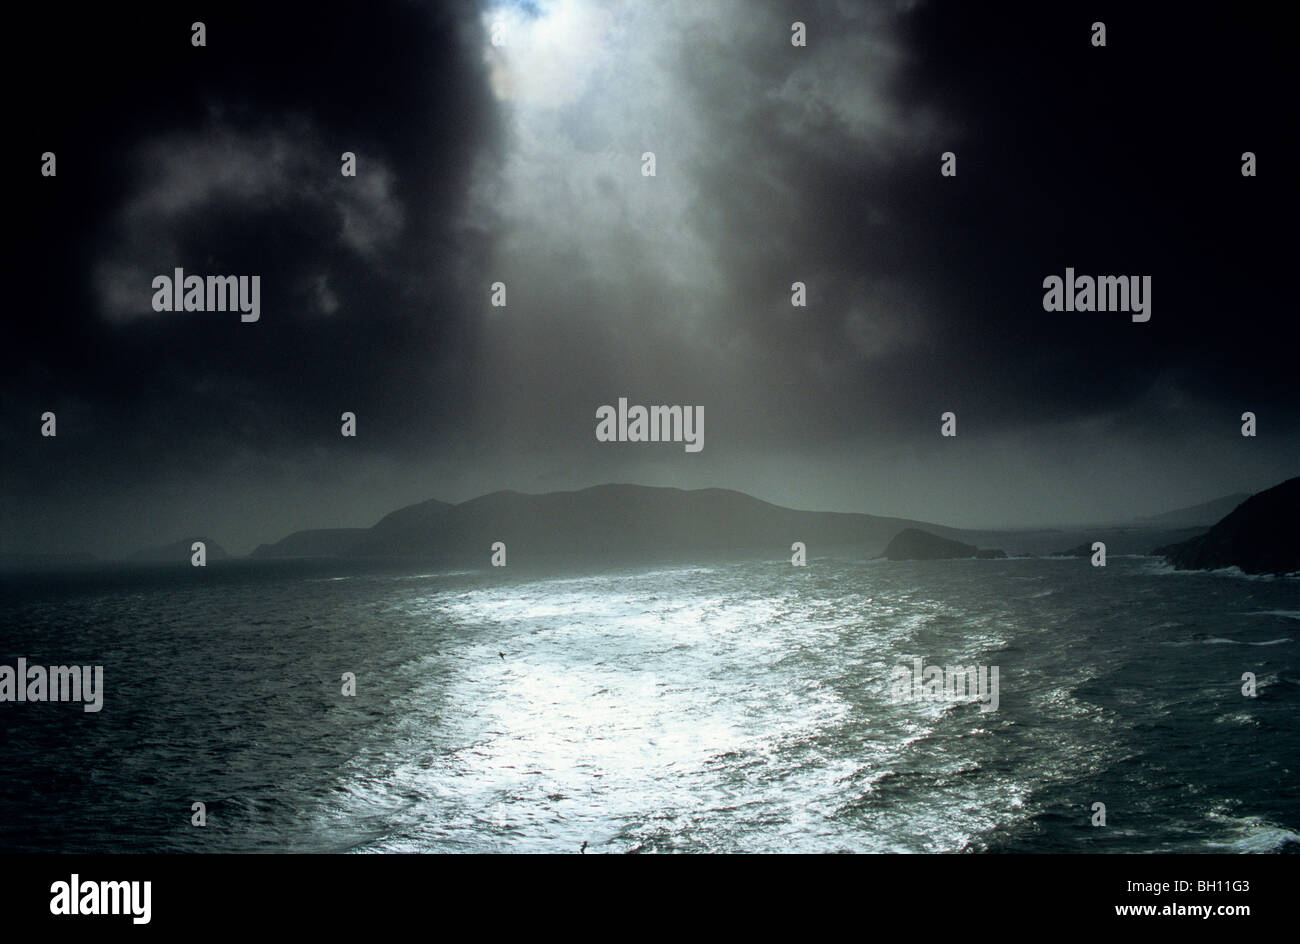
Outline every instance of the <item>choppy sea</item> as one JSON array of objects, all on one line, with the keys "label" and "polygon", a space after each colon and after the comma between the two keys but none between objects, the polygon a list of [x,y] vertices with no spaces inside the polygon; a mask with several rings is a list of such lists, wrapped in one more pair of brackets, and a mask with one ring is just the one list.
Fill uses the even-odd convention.
[{"label": "choppy sea", "polygon": [[[1111,558],[1103,569],[1081,559],[914,562],[814,559],[801,569],[784,560],[550,574],[509,568],[454,573],[316,563],[216,562],[204,569],[147,567],[0,579],[0,664],[103,665],[104,703],[99,713],[62,703],[0,703],[0,851],[305,852],[593,852],[774,851],[823,852],[1300,852],[1300,580],[1173,572],[1153,558]],[[969,694],[903,699],[891,687],[892,672],[923,665],[998,667],[998,708]],[[1243,694],[1243,673],[1255,674],[1255,698]],[[342,695],[344,673],[355,674],[355,696]],[[195,802],[204,803],[206,826],[192,825]]]}]

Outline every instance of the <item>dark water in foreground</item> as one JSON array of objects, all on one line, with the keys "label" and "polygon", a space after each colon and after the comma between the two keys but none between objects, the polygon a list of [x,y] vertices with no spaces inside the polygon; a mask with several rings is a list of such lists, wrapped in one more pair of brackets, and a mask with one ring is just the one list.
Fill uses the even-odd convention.
[{"label": "dark water in foreground", "polygon": [[[104,665],[106,697],[97,715],[72,704],[0,704],[0,851],[578,851],[768,851],[1298,852],[1300,844],[1300,581],[1167,572],[1152,558],[1112,558],[1104,570],[1080,560],[913,562],[812,560],[806,570],[771,561],[635,570],[563,578],[503,570],[468,573],[345,573],[338,564],[245,564],[0,581],[0,663]],[[890,672],[920,656],[926,664],[998,666],[999,709],[984,713],[973,698],[900,703],[890,698]],[[207,803],[208,826],[190,826],[193,801]],[[357,697],[340,697],[341,674],[356,672]],[[1257,673],[1258,698],[1242,697],[1241,674]],[[1093,803],[1106,803],[1106,828],[1090,826]]]}]

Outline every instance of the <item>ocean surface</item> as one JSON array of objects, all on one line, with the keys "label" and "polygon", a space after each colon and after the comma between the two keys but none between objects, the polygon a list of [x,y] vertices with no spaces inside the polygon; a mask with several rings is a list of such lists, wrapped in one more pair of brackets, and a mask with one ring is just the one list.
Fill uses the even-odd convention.
[{"label": "ocean surface", "polygon": [[[580,852],[801,852],[1300,852],[1300,580],[1172,572],[1154,558],[1111,558],[1103,569],[1081,559],[914,562],[814,559],[803,569],[782,561],[629,568],[574,575],[503,569],[445,573],[316,562],[235,562],[0,579],[0,663],[104,665],[105,699],[98,714],[69,703],[0,703],[0,850],[103,852]],[[891,673],[919,658],[928,666],[998,666],[999,708],[987,712],[973,695],[901,701],[891,689]],[[206,803],[207,826],[191,826],[193,802]],[[1242,673],[1256,673],[1257,698],[1242,695]],[[341,695],[343,673],[356,673],[356,696]],[[1094,803],[1105,803],[1106,826],[1093,826]]]}]

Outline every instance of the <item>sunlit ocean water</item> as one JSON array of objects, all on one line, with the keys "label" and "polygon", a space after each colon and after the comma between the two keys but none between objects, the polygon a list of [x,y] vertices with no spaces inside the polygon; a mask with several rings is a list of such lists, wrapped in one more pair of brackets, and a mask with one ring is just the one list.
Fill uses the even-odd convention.
[{"label": "sunlit ocean water", "polygon": [[[18,579],[0,582],[0,662],[105,665],[106,704],[98,715],[67,704],[0,704],[0,849],[8,851],[311,852],[579,852],[785,851],[796,852],[1300,852],[1300,580],[1170,572],[1152,558],[1112,558],[1103,570],[1082,559],[919,562],[814,559],[803,569],[783,561],[633,568],[564,576],[507,569],[460,572],[348,570],[340,563],[248,563]],[[973,698],[896,703],[889,673],[919,657],[928,665],[999,666],[999,709],[985,713]],[[207,804],[207,827],[190,826],[192,802]],[[1258,698],[1243,697],[1241,674],[1257,674]],[[342,673],[356,672],[357,696],[341,696]],[[1106,827],[1090,825],[1096,802],[1106,804]]]}]

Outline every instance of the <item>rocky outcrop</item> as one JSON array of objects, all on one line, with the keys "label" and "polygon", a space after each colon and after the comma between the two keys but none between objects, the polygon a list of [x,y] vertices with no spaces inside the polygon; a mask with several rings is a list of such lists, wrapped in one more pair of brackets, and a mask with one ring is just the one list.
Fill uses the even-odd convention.
[{"label": "rocky outcrop", "polygon": [[883,556],[891,560],[932,560],[974,558],[1006,558],[1005,552],[995,549],[981,550],[972,545],[940,537],[918,529],[908,528],[897,534],[886,546]]},{"label": "rocky outcrop", "polygon": [[1205,533],[1183,542],[1154,549],[1151,554],[1163,557],[1178,570],[1208,570],[1236,567],[1249,574],[1284,574],[1300,571],[1300,476],[1250,497]]}]

